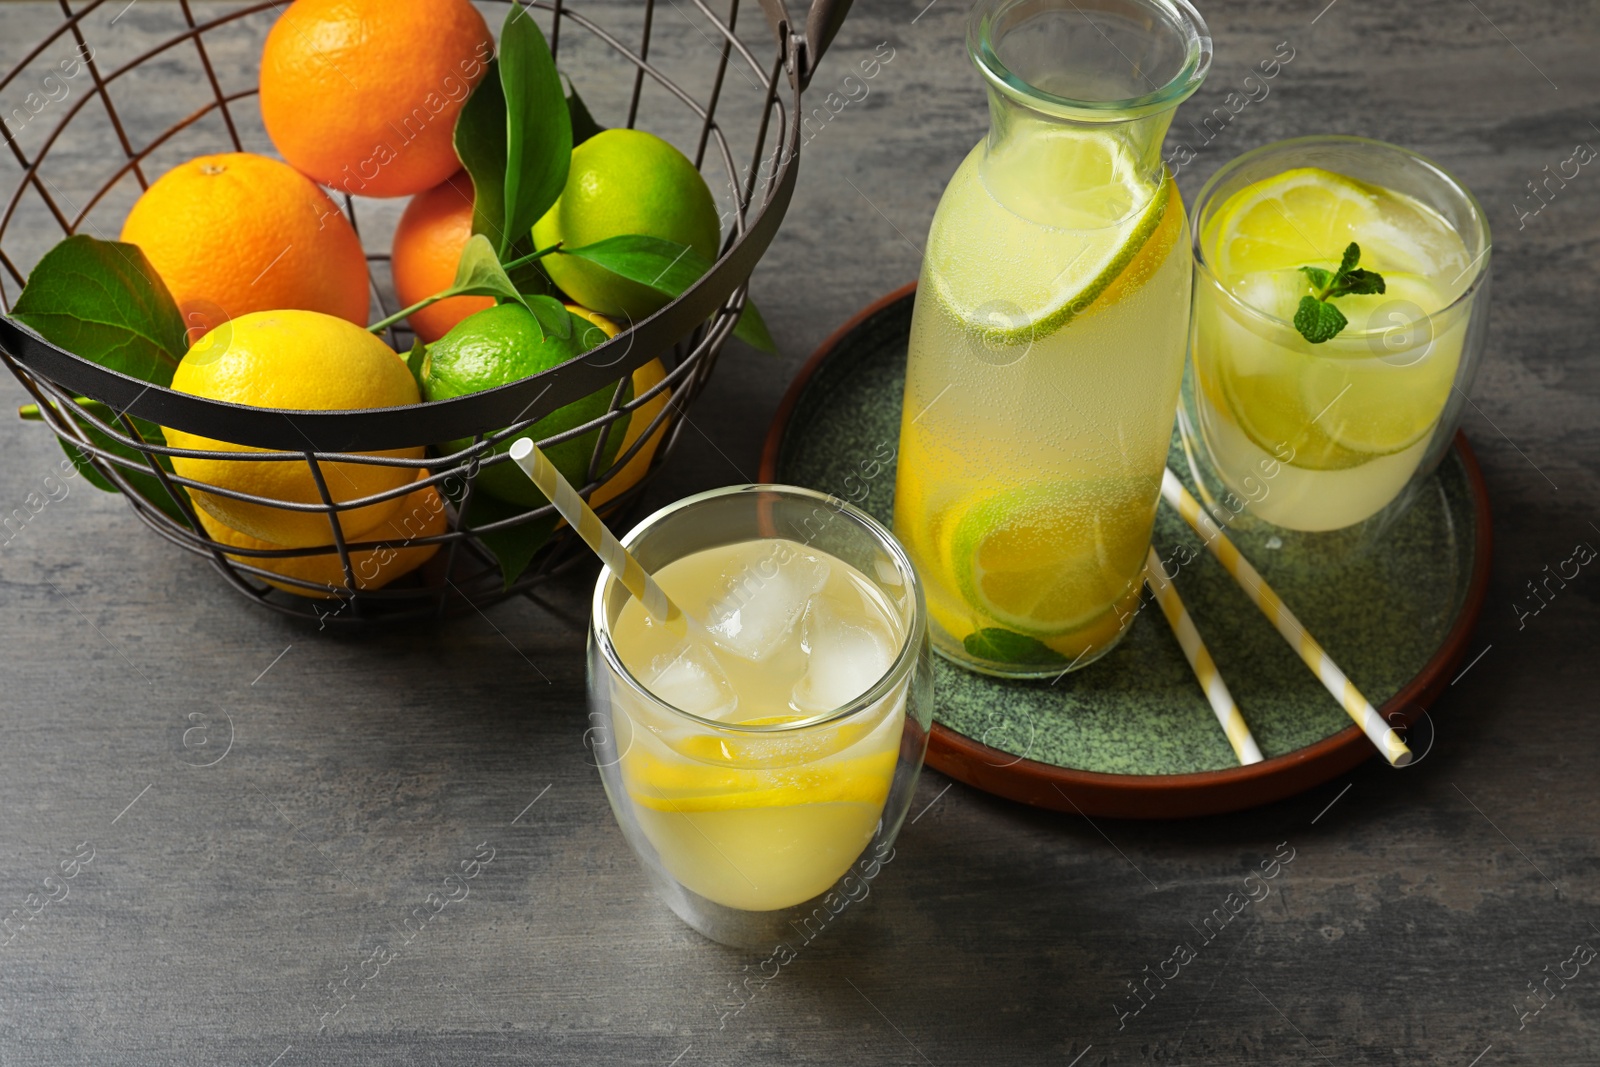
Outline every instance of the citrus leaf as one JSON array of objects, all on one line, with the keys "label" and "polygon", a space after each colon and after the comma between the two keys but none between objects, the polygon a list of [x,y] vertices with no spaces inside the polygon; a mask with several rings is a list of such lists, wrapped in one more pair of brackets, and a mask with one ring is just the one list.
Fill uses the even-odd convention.
[{"label": "citrus leaf", "polygon": [[406,360],[408,370],[417,383],[419,390],[423,387],[422,371],[426,356],[426,346],[420,337],[416,337]]},{"label": "citrus leaf", "polygon": [[538,321],[542,331],[546,337],[553,336],[564,341],[573,335],[574,317],[561,302],[547,295],[532,295],[524,298],[523,302]]},{"label": "citrus leaf", "polygon": [[504,201],[505,231],[499,244],[503,254],[556,202],[566,184],[573,141],[571,120],[561,79],[543,35],[527,8],[519,2],[512,2],[502,27],[499,50],[499,73],[506,111],[506,146],[504,170]]},{"label": "citrus leaf", "polygon": [[567,102],[572,134],[572,143],[575,147],[598,133],[603,132],[605,128],[599,125],[590,113],[575,87],[570,87],[567,97]]},{"label": "citrus leaf", "polygon": [[[154,474],[118,466],[117,471],[141,496],[181,525],[187,527],[189,523],[182,510]],[[70,415],[94,445],[104,450],[147,467],[148,458],[136,450],[119,442],[100,429],[93,420],[71,411]],[[63,451],[89,483],[104,492],[119,493],[119,488],[94,467],[89,455],[77,445],[63,438],[58,438]],[[166,441],[160,427],[145,420],[133,418],[140,435],[147,443],[165,445]],[[102,403],[85,399],[77,405],[108,423],[117,421],[115,414]],[[158,454],[157,461],[168,474],[173,470],[170,457]],[[179,493],[187,492],[180,486],[174,486]],[[126,433],[126,426],[120,426],[119,430]]]},{"label": "citrus leaf", "polygon": [[[711,262],[690,247],[663,239],[642,235],[617,235],[589,245],[573,248],[562,247],[561,253],[578,257],[594,263],[622,277],[646,286],[670,298],[681,295],[712,267]],[[767,352],[776,352],[776,346],[755,304],[748,299],[733,334],[752,346]]]},{"label": "citrus leaf", "polygon": [[34,267],[12,310],[12,315],[55,345],[109,369],[162,386],[170,385],[173,373],[188,346],[183,319],[170,293],[137,246],[78,234],[57,243]]},{"label": "citrus leaf", "polygon": [[986,628],[969,635],[962,641],[966,651],[973,656],[991,661],[1029,665],[1050,666],[1069,663],[1067,658],[1032,637],[999,628]]},{"label": "citrus leaf", "polygon": [[[473,494],[461,527],[471,533],[489,550],[501,567],[504,586],[509,587],[525,570],[539,550],[547,542],[560,518],[553,514],[542,519],[509,528],[479,533],[471,528],[475,525],[485,525],[526,513],[527,508],[501,501],[481,489]],[[463,485],[449,496],[458,505],[465,490]]]},{"label": "citrus leaf", "polygon": [[480,234],[474,234],[464,247],[459,260],[455,279],[449,291],[453,295],[477,295],[492,296],[503,302],[516,302],[527,306],[526,300],[509,278],[488,238]]},{"label": "citrus leaf", "polygon": [[472,233],[488,236],[497,247],[506,235],[504,203],[507,137],[506,105],[499,75],[499,61],[489,60],[487,72],[475,88],[458,115],[454,131],[454,147],[474,186]]}]

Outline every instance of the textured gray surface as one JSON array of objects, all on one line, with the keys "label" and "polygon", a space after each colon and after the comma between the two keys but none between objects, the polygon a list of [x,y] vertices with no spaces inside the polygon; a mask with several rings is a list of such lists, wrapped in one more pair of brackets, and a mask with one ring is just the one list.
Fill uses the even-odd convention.
[{"label": "textured gray surface", "polygon": [[[865,905],[781,967],[705,943],[654,902],[615,829],[583,744],[582,582],[426,633],[337,637],[248,610],[206,567],[138,528],[120,502],[73,481],[0,549],[0,894],[0,914],[68,888],[0,951],[0,1064],[803,1064],[1178,1063],[1562,1064],[1593,1063],[1600,1043],[1600,976],[1585,966],[1533,1016],[1529,985],[1564,970],[1580,940],[1600,948],[1600,800],[1595,797],[1597,578],[1587,569],[1519,627],[1514,605],[1533,606],[1525,586],[1597,533],[1600,371],[1591,356],[1600,188],[1588,166],[1520,229],[1513,205],[1595,131],[1600,20],[1591,4],[1300,2],[1206,4],[1220,58],[1190,113],[1214,106],[1285,39],[1296,58],[1179,176],[1186,195],[1233,153],[1292,134],[1329,130],[1400,140],[1450,166],[1484,199],[1498,240],[1491,349],[1466,418],[1497,508],[1495,575],[1476,645],[1488,649],[1436,706],[1437,745],[1402,773],[1371,764],[1318,792],[1254,813],[1175,825],[1105,823],[1033,812],[927,775],[896,854]],[[895,57],[808,146],[794,209],[753,286],[785,355],[778,361],[730,348],[654,500],[751,476],[780,391],[802,358],[851,310],[915,275],[919,245],[944,180],[985,125],[980,91],[958,48],[961,4],[863,0],[817,77],[822,94],[885,40]],[[483,841],[495,858],[319,1035],[329,987],[361,966]],[[38,492],[60,455],[41,427],[1,418],[0,512]],[[55,5],[0,3],[0,67],[7,67],[59,17]],[[1246,906],[1208,943],[1201,922],[1286,840],[1267,900]],[[96,41],[170,24],[176,5],[143,0],[110,26],[120,0],[94,16]],[[1137,1015],[1127,981],[1182,966]],[[151,107],[177,112],[175,68],[149,74]],[[85,840],[95,856],[70,882],[44,881]],[[106,141],[76,147],[86,164],[117,149]]]}]

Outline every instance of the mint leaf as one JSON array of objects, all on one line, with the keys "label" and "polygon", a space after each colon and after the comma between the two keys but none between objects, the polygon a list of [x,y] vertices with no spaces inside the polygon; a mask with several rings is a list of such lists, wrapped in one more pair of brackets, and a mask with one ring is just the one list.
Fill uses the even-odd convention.
[{"label": "mint leaf", "polygon": [[55,345],[109,369],[166,387],[188,347],[183,319],[169,291],[137,246],[78,234],[57,243],[34,267],[10,314]]},{"label": "mint leaf", "polygon": [[504,178],[505,231],[498,250],[505,255],[515,241],[527,234],[561,194],[567,179],[573,142],[572,124],[563,85],[545,38],[528,9],[514,0],[503,23],[499,47],[499,72],[506,110],[506,144]]},{"label": "mint leaf", "polygon": [[969,635],[963,641],[966,652],[978,658],[998,662],[1028,665],[1052,666],[1069,664],[1069,660],[1035,638],[998,628],[986,628]]},{"label": "mint leaf", "polygon": [[1307,275],[1312,286],[1320,290],[1327,290],[1334,274],[1324,269],[1311,266],[1299,267],[1299,271]]},{"label": "mint leaf", "polygon": [[1332,296],[1382,294],[1386,292],[1385,282],[1381,275],[1375,272],[1362,269],[1354,269],[1347,274],[1338,287],[1342,291],[1333,292]]},{"label": "mint leaf", "polygon": [[1310,295],[1302,296],[1292,322],[1303,337],[1312,344],[1321,344],[1333,338],[1347,325],[1347,319],[1337,308]]},{"label": "mint leaf", "polygon": [[[641,235],[619,235],[582,247],[561,249],[561,253],[585,259],[627,279],[644,285],[670,299],[683,293],[711,268],[711,262],[690,247],[662,239]],[[747,300],[733,335],[764,352],[776,352],[776,346],[754,302]]]},{"label": "mint leaf", "polygon": [[1326,301],[1348,295],[1383,294],[1386,290],[1384,279],[1377,272],[1357,268],[1361,251],[1357,242],[1351,242],[1344,251],[1340,267],[1331,276],[1325,269],[1309,266],[1299,268],[1310,280],[1315,292],[1301,297],[1292,322],[1300,334],[1311,344],[1321,344],[1333,338],[1349,324],[1345,315]]},{"label": "mint leaf", "polygon": [[1355,242],[1351,242],[1344,251],[1339,269],[1338,269],[1335,281],[1336,284],[1356,266],[1360,256],[1359,245]]}]

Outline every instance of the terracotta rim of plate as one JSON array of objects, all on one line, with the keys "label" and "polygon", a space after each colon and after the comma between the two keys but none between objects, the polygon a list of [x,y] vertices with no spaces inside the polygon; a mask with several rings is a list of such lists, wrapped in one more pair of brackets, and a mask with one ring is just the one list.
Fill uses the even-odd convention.
[{"label": "terracotta rim of plate", "polygon": [[[1030,805],[1076,814],[1128,818],[1181,818],[1223,813],[1265,804],[1301,793],[1357,766],[1377,753],[1354,724],[1309,746],[1248,766],[1177,775],[1125,775],[1073,769],[1038,762],[995,749],[937,723],[932,727],[926,764],[975,788]],[[1468,641],[1480,615],[1488,584],[1492,551],[1491,510],[1481,469],[1465,434],[1458,430],[1452,447],[1460,456],[1473,499],[1475,525],[1472,570],[1463,602],[1438,650],[1411,681],[1378,709],[1392,725],[1412,726],[1449,683],[1447,679],[1464,657]],[[793,412],[809,382],[849,334],[876,315],[915,292],[916,281],[892,291],[855,314],[829,336],[805,362],[785,392],[766,437],[760,467],[761,481],[776,482],[778,458]],[[1432,740],[1413,765],[1419,764],[1431,750]]]}]

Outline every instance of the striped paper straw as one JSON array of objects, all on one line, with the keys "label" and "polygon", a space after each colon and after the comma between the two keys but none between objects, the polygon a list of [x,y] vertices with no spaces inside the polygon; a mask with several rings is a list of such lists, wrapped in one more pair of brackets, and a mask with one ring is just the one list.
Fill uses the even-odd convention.
[{"label": "striped paper straw", "polygon": [[1264,759],[1237,705],[1174,586],[1166,575],[1155,550],[1151,548],[1148,555],[1146,580],[1185,655],[1241,765],[1257,763]]},{"label": "striped paper straw", "polygon": [[1206,542],[1207,547],[1318,678],[1388,761],[1399,768],[1407,765],[1414,759],[1410,749],[1333,661],[1254,568],[1168,468],[1163,475],[1162,496]]},{"label": "striped paper straw", "polygon": [[668,622],[682,617],[682,613],[632,555],[626,550],[600,518],[530,439],[522,438],[512,444],[509,454],[554,506],[558,512],[619,579],[623,586],[658,620]]}]

